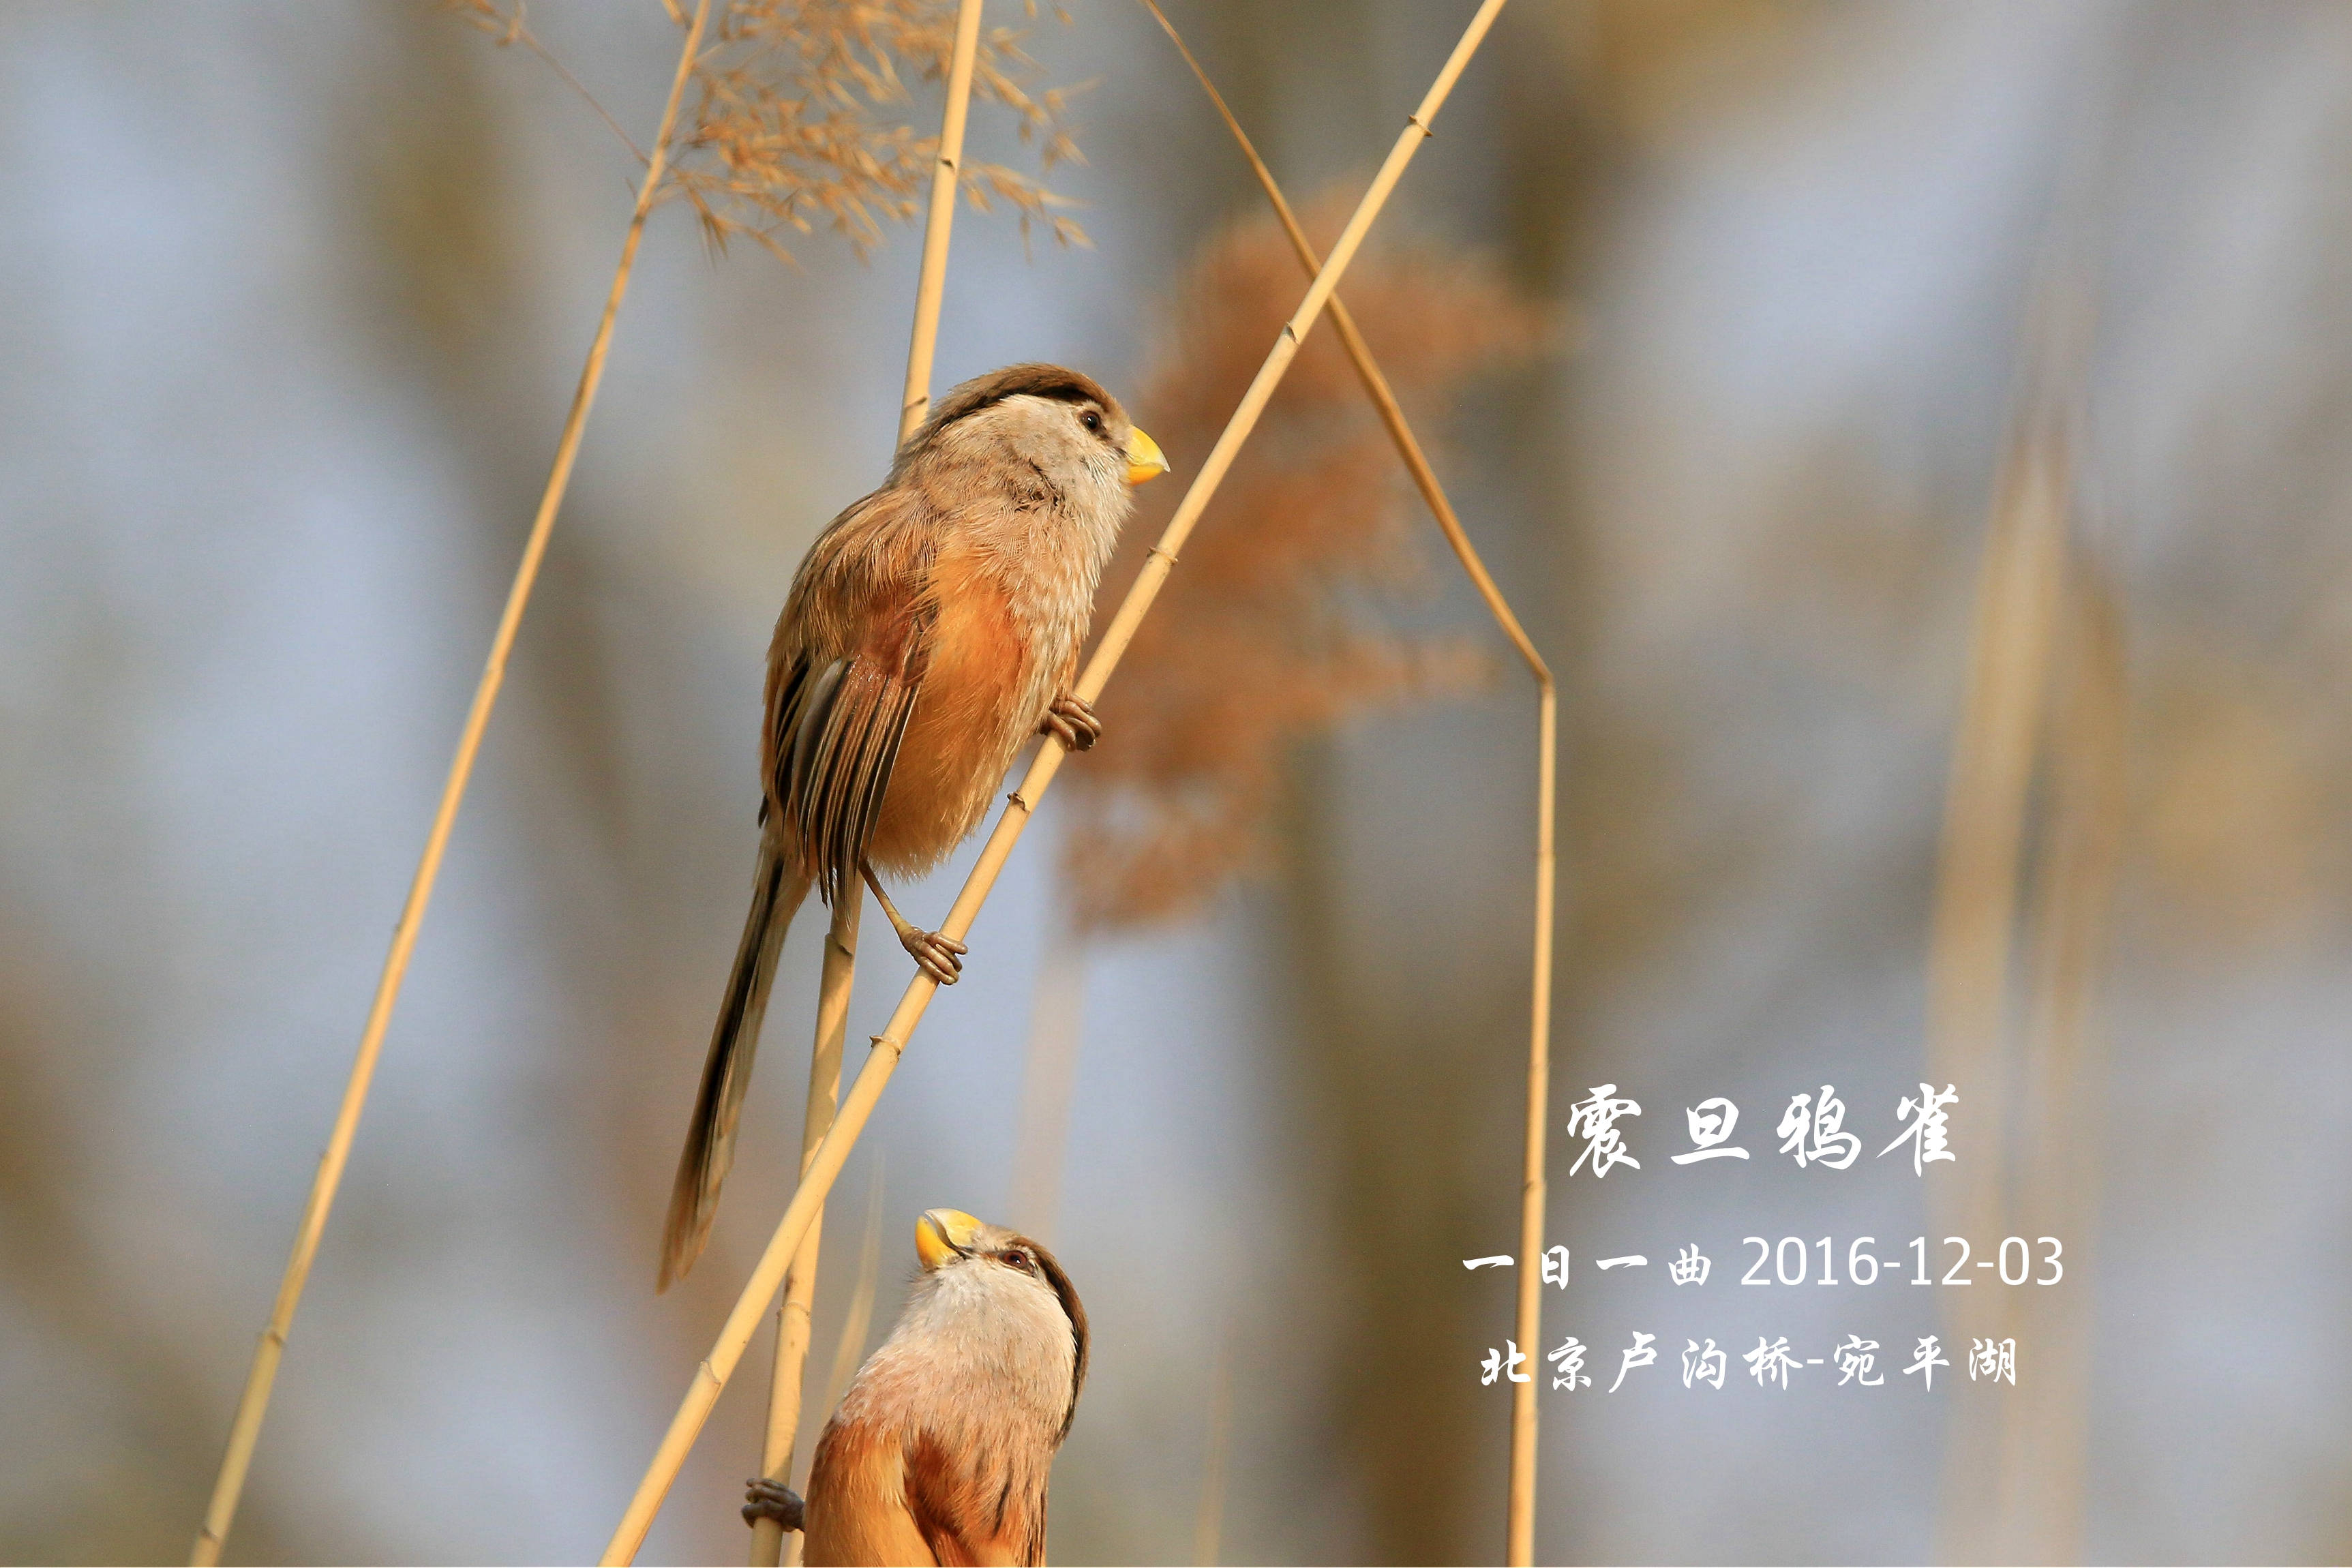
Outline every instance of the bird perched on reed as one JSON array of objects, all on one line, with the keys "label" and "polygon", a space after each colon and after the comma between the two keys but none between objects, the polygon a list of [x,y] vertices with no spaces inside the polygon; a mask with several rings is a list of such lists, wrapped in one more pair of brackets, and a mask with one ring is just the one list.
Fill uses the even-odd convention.
[{"label": "bird perched on reed", "polygon": [[862,1366],[815,1447],[805,1501],[777,1482],[754,1478],[743,1512],[748,1522],[767,1517],[804,1533],[806,1564],[1042,1563],[1045,1560],[1047,1485],[1052,1458],[1069,1431],[1088,1361],[1087,1321],[1068,1276],[1038,1243],[955,1210],[934,1209],[917,1222],[917,1250],[923,1270],[890,1337]]},{"label": "bird perched on reed", "polygon": [[1091,377],[1055,365],[1024,363],[957,385],[900,448],[884,487],[847,507],[821,534],[798,570],[771,646],[761,740],[761,835],[751,903],[711,1041],[667,1215],[657,1289],[682,1276],[703,1247],[716,1210],[775,965],[792,919],[813,883],[828,904],[860,877],[872,889],[909,954],[940,984],[955,982],[964,945],[915,927],[898,911],[876,874],[917,875],[932,868],[982,821],[994,789],[1024,741],[1042,732],[1083,752],[1101,735],[1093,710],[1070,692],[1101,572],[1130,507],[1129,489],[1168,468],[1157,446]]}]

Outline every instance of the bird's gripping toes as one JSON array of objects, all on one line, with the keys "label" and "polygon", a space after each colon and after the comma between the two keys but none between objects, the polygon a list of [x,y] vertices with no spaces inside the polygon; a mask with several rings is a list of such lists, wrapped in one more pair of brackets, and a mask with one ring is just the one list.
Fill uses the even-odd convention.
[{"label": "bird's gripping toes", "polygon": [[665,1226],[659,1288],[682,1276],[704,1247],[724,1177],[777,959],[794,912],[813,885],[827,901],[870,886],[908,952],[936,984],[955,983],[966,946],[907,921],[883,889],[881,879],[927,872],[977,827],[1017,750],[1040,732],[1077,752],[1091,748],[1102,732],[1090,707],[1069,693],[1100,574],[1131,505],[1130,488],[1168,468],[1158,447],[1092,378],[1058,366],[1024,363],[956,386],[898,451],[884,487],[851,505],[823,531],[798,569],[770,650],[761,742],[761,834],[752,902],[710,1044]]},{"label": "bird's gripping toes", "polygon": [[1088,1361],[1087,1321],[1072,1283],[1055,1258],[1034,1241],[953,1210],[933,1209],[917,1222],[917,1252],[923,1269],[888,1340],[862,1366],[816,1444],[805,1501],[776,1481],[753,1479],[742,1514],[749,1522],[765,1517],[803,1532],[806,1564],[1043,1563],[1048,1478],[1054,1454],[1068,1433]]}]

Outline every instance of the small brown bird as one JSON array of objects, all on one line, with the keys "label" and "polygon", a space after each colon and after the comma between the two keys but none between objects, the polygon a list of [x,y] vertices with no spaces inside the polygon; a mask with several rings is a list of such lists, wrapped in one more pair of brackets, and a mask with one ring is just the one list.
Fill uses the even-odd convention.
[{"label": "small brown bird", "polygon": [[916,928],[897,911],[876,874],[917,875],[932,868],[977,827],[1016,752],[1033,734],[1052,733],[1073,750],[1090,750],[1101,731],[1090,707],[1069,693],[1100,574],[1131,505],[1129,488],[1168,468],[1158,447],[1091,377],[1055,365],[1024,363],[959,384],[899,450],[885,486],[845,509],[819,537],[798,570],[771,646],[761,746],[761,837],[751,904],[710,1046],[667,1217],[657,1289],[682,1277],[703,1248],[717,1206],[778,956],[793,917],[813,882],[828,903],[862,877],[916,962],[943,985],[957,979],[964,944]]},{"label": "small brown bird", "polygon": [[1045,1561],[1048,1477],[1053,1457],[1069,1431],[1088,1361],[1087,1319],[1066,1274],[1038,1243],[957,1211],[935,1208],[918,1220],[917,1250],[924,1270],[888,1340],[863,1364],[814,1448],[806,1502],[777,1482],[754,1479],[743,1510],[747,1522],[768,1517],[804,1534],[806,1564],[1039,1564]]}]

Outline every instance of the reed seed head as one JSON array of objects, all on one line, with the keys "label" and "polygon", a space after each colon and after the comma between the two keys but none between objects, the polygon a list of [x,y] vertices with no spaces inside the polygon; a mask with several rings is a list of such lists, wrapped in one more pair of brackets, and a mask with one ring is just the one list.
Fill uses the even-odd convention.
[{"label": "reed seed head", "polygon": [[[1420,504],[1335,332],[1311,334],[1185,549],[1181,563],[1098,706],[1111,741],[1073,771],[1062,868],[1079,931],[1118,930],[1190,911],[1246,868],[1261,863],[1292,743],[1370,712],[1462,690],[1489,675],[1488,657],[1465,639],[1409,630],[1399,612],[1428,575],[1417,530]],[[1154,370],[1132,402],[1182,475],[1197,470],[1261,363],[1303,286],[1297,258],[1270,216],[1236,225],[1205,245],[1190,268]],[[1354,318],[1408,411],[1442,416],[1477,375],[1527,356],[1544,335],[1545,315],[1484,258],[1425,244],[1370,249],[1352,265],[1343,293]],[[1124,594],[1181,490],[1174,484],[1146,493],[1103,587],[1107,603]],[[1322,244],[1338,231],[1351,204],[1338,193],[1310,204],[1302,220]]]}]

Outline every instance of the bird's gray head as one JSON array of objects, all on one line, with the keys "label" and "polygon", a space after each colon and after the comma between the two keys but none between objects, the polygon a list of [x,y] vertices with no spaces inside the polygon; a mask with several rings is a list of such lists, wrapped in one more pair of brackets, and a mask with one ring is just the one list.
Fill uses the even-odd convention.
[{"label": "bird's gray head", "polygon": [[988,1360],[1018,1374],[1023,1366],[1067,1368],[1066,1405],[1060,1410],[1056,1444],[1067,1434],[1087,1367],[1088,1336],[1087,1316],[1068,1276],[1047,1250],[1033,1239],[952,1209],[932,1209],[919,1217],[916,1249],[923,1269],[906,1319],[923,1321],[929,1332],[988,1342],[995,1347]]},{"label": "bird's gray head", "polygon": [[950,391],[900,450],[894,467],[893,481],[915,464],[941,464],[996,476],[1008,486],[1081,504],[1090,510],[1105,507],[1124,512],[1126,489],[1168,470],[1168,465],[1155,441],[1135,426],[1114,396],[1085,374],[1048,363],[1013,365],[961,384]]}]

